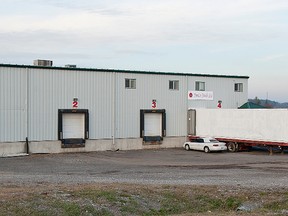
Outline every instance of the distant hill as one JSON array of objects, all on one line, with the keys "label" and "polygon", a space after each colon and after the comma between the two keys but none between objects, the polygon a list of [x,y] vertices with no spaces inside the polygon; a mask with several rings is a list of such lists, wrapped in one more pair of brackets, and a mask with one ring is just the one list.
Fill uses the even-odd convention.
[{"label": "distant hill", "polygon": [[288,108],[288,102],[282,103],[280,103],[275,101],[260,99],[256,98],[254,99],[248,99],[249,102],[252,102],[268,108]]}]

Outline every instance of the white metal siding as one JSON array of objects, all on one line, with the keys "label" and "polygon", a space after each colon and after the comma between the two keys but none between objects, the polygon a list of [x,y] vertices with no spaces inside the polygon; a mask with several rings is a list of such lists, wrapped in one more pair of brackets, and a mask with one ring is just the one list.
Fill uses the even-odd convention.
[{"label": "white metal siding", "polygon": [[27,135],[27,74],[24,68],[19,69],[19,68],[0,67],[0,142],[24,141]]},{"label": "white metal siding", "polygon": [[[116,111],[115,115],[116,121],[116,138],[139,137],[140,135],[140,109],[152,109],[152,100],[156,99],[157,106],[156,109],[165,109],[166,113],[166,136],[185,136],[187,132],[187,127],[186,123],[187,115],[187,95],[186,76],[160,75],[136,74],[128,74],[122,73],[120,74],[116,74]],[[136,79],[136,89],[125,89],[125,78],[131,78]],[[179,90],[169,90],[169,80],[179,80]]]},{"label": "white metal siding", "polygon": [[30,140],[57,140],[58,113],[58,109],[72,109],[72,104],[73,98],[77,97],[79,104],[78,109],[89,109],[89,139],[111,138],[112,136],[111,127],[112,117],[112,90],[111,86],[112,78],[112,73],[81,71],[41,69],[30,69],[31,73],[30,88],[31,90],[29,119],[30,123]]},{"label": "white metal siding", "polygon": [[[73,98],[78,97],[79,109],[89,109],[89,139],[111,139],[115,134],[114,138],[140,138],[140,109],[152,109],[152,100],[156,100],[157,105],[156,109],[165,109],[166,117],[166,137],[185,136],[187,132],[187,112],[188,108],[204,107],[209,108],[216,108],[218,99],[223,101],[223,108],[240,106],[247,101],[248,79],[185,76],[169,74],[150,74],[98,71],[45,68],[33,68],[1,66],[0,71],[0,121],[0,141],[23,141],[27,136],[31,141],[58,140],[58,109],[72,109]],[[195,81],[205,81],[206,91],[214,91],[214,101],[187,101],[188,90],[195,90]],[[136,89],[125,89],[125,78],[136,79]],[[179,80],[179,90],[169,90],[169,80]],[[234,83],[243,83],[243,92],[234,92]]]},{"label": "white metal siding", "polygon": [[[217,108],[218,102],[220,99],[222,102],[222,108],[237,108],[239,107],[248,101],[248,79],[234,78],[208,77],[202,76],[196,77],[190,76],[192,77],[188,77],[188,91],[195,91],[195,82],[198,81],[205,82],[205,91],[213,91],[213,101],[201,100],[188,100],[188,108]],[[243,92],[234,92],[234,83],[243,83]],[[188,99],[188,94],[187,97]]]}]

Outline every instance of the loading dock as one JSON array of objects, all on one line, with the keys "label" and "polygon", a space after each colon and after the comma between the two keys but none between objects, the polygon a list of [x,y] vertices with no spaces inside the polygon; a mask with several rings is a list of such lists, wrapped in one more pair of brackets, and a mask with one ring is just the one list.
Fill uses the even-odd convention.
[{"label": "loading dock", "polygon": [[88,110],[82,109],[81,110],[67,109],[63,110],[63,109],[58,111],[58,128],[59,138],[62,142],[62,146],[63,148],[72,147],[85,147],[85,140],[88,139],[89,131],[89,123]]},{"label": "loading dock", "polygon": [[144,142],[156,142],[154,141],[160,142],[162,141],[166,134],[166,116],[165,109],[158,110],[150,109],[148,110],[141,110],[140,113],[140,127],[141,131],[140,132]]}]

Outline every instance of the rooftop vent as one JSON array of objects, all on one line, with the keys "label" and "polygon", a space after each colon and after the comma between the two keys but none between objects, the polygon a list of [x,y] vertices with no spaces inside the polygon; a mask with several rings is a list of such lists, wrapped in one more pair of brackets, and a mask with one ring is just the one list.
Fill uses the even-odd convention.
[{"label": "rooftop vent", "polygon": [[53,61],[49,60],[40,60],[38,59],[33,61],[34,66],[43,66],[52,67],[53,63]]},{"label": "rooftop vent", "polygon": [[65,66],[65,67],[70,68],[76,68],[78,66],[74,65],[68,64],[66,65]]}]

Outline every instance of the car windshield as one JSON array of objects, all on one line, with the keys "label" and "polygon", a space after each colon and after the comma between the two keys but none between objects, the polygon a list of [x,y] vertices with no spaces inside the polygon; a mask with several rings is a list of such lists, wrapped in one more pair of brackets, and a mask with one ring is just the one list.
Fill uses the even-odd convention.
[{"label": "car windshield", "polygon": [[215,143],[220,142],[218,140],[214,139],[210,139],[210,142]]}]

